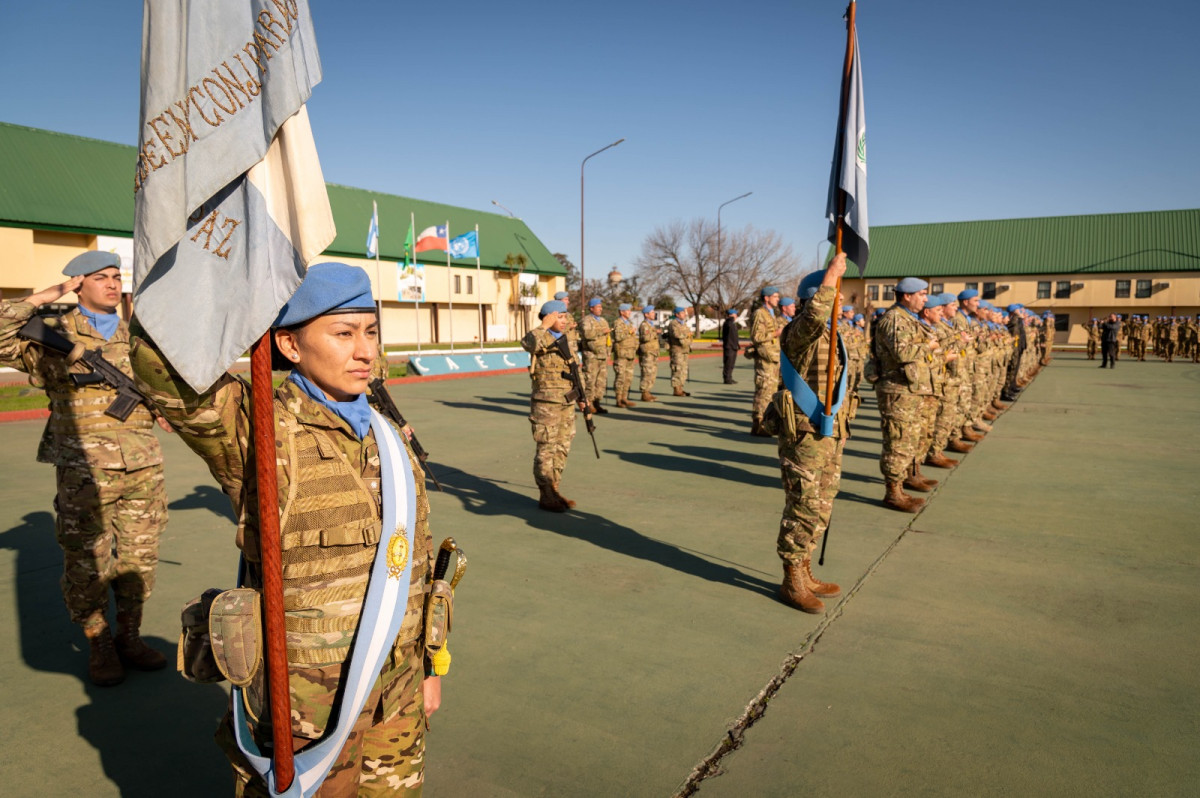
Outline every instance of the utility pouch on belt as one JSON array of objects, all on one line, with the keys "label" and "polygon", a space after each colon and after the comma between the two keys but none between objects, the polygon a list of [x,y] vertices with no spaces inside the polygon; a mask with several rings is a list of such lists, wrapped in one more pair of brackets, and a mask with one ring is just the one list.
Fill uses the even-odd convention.
[{"label": "utility pouch on belt", "polygon": [[181,612],[181,633],[177,649],[177,668],[185,679],[198,683],[210,683],[222,681],[224,678],[214,660],[209,631],[209,619],[211,607],[214,600],[221,592],[215,588],[210,588],[201,595],[187,602]]},{"label": "utility pouch on belt", "polygon": [[433,581],[425,605],[425,646],[431,658],[445,646],[452,627],[453,611],[453,593],[449,582],[439,579]]},{"label": "utility pouch on belt", "polygon": [[213,658],[221,673],[235,686],[242,687],[249,685],[262,665],[261,616],[260,594],[255,590],[250,588],[238,588],[222,592],[212,601],[209,620],[209,629]]}]

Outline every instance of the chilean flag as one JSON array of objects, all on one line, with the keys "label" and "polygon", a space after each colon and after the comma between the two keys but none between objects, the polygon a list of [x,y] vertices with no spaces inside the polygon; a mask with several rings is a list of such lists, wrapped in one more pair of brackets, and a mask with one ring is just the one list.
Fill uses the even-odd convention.
[{"label": "chilean flag", "polygon": [[415,252],[435,250],[445,251],[448,246],[448,240],[447,229],[445,225],[439,225],[426,228],[419,234],[414,248]]}]

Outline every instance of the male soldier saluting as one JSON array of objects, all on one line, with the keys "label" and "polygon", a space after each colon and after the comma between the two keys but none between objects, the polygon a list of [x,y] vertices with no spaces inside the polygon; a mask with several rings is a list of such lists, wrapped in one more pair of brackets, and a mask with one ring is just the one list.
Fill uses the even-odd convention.
[{"label": "male soldier saluting", "polygon": [[[139,636],[143,607],[154,586],[160,533],[167,520],[161,449],[150,428],[155,418],[145,404],[138,404],[125,421],[105,414],[118,392],[103,382],[76,386],[70,375],[87,375],[90,369],[74,359],[17,336],[40,306],[75,291],[80,302],[76,309],[47,323],[63,336],[86,349],[98,349],[109,363],[131,377],[128,325],[115,314],[121,292],[120,257],[111,253],[90,251],[73,259],[62,272],[71,279],[16,302],[0,301],[0,364],[29,373],[31,385],[46,389],[51,412],[36,459],[57,466],[56,533],[64,554],[63,594],[71,620],[80,625],[89,643],[89,678],[99,686],[115,685],[124,679],[124,666],[151,671],[165,666],[164,656],[146,645]],[[116,601],[118,626],[114,641],[106,618],[110,586]]]},{"label": "male soldier saluting", "polygon": [[607,368],[608,338],[611,332],[608,321],[602,315],[603,310],[601,297],[593,297],[589,302],[589,312],[580,323],[583,376],[587,399],[595,413],[602,414],[609,412],[600,405],[607,387]]},{"label": "male soldier saluting", "polygon": [[639,341],[638,352],[640,368],[640,384],[642,401],[649,402],[657,401],[652,392],[657,376],[658,361],[660,350],[660,337],[658,329],[655,325],[656,313],[654,306],[648,305],[643,308],[643,319],[638,328],[638,335]]},{"label": "male soldier saluting", "polygon": [[688,377],[688,367],[693,335],[691,328],[687,323],[687,307],[678,306],[674,308],[675,316],[668,325],[667,336],[673,391],[673,396],[690,396],[685,387]]},{"label": "male soldier saluting", "polygon": [[752,435],[772,437],[761,428],[762,417],[778,386],[780,353],[779,339],[782,329],[776,322],[775,316],[780,296],[779,289],[773,286],[765,286],[761,292],[763,305],[754,312],[751,325],[751,337],[755,360],[755,392],[752,410]]},{"label": "male soldier saluting", "polygon": [[[583,397],[576,397],[574,403],[569,397],[572,387],[569,377],[570,364],[558,348],[557,340],[565,335],[568,319],[565,304],[557,300],[545,302],[539,312],[540,326],[529,331],[521,341],[521,347],[531,354],[530,374],[532,382],[530,422],[536,446],[533,473],[540,492],[539,508],[560,513],[575,506],[574,502],[560,495],[558,487],[575,433],[575,405],[582,411],[586,406]],[[576,355],[567,341],[571,360]]]}]

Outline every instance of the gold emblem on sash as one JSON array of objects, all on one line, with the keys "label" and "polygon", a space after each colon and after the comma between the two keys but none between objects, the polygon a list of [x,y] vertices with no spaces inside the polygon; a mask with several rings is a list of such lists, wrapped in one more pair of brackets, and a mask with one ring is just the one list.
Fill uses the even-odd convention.
[{"label": "gold emblem on sash", "polygon": [[409,560],[409,547],[404,526],[400,525],[396,530],[388,543],[387,556],[387,564],[389,577],[399,579]]}]

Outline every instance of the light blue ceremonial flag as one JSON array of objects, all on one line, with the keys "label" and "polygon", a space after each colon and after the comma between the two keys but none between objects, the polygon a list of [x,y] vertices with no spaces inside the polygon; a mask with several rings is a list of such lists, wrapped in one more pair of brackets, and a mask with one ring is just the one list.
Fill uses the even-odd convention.
[{"label": "light blue ceremonial flag", "polygon": [[139,131],[134,183],[135,195],[133,302],[140,321],[174,368],[194,390],[206,390],[268,329],[303,278],[307,267],[334,239],[336,231],[305,105],[322,74],[307,0],[144,0]]},{"label": "light blue ceremonial flag", "polygon": [[869,251],[867,187],[866,125],[858,42],[856,29],[852,36],[852,61],[848,96],[840,112],[830,179],[826,214],[829,221],[828,241],[835,244],[838,217],[839,195],[844,196],[843,231],[843,249],[849,258],[858,268],[860,278],[865,273]]},{"label": "light blue ceremonial flag", "polygon": [[379,234],[378,223],[377,202],[373,202],[373,212],[367,235],[365,250],[366,249],[366,258],[375,258],[378,253],[378,240]]},{"label": "light blue ceremonial flag", "polygon": [[450,240],[448,250],[451,257],[458,259],[475,258],[479,257],[477,234],[475,231],[471,231]]}]

